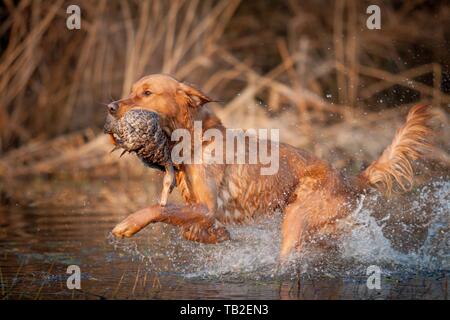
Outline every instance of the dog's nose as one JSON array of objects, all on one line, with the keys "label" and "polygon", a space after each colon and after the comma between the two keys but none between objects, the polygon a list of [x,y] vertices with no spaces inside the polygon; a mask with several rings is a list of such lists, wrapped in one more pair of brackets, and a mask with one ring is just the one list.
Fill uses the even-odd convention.
[{"label": "dog's nose", "polygon": [[108,104],[108,110],[110,114],[114,114],[118,111],[119,107],[119,104],[116,102],[110,102],[112,103]]}]

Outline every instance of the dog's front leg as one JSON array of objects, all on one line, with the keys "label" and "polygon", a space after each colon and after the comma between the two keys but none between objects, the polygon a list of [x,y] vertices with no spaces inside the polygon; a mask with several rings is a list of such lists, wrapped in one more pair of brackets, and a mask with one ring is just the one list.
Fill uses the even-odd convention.
[{"label": "dog's front leg", "polygon": [[120,238],[132,236],[151,223],[161,222],[177,226],[182,227],[184,237],[189,240],[207,243],[217,243],[222,241],[229,240],[229,233],[221,224],[208,214],[209,210],[205,205],[197,204],[183,206],[169,205],[162,207],[159,205],[154,205],[140,210],[130,215],[116,226],[112,232],[115,236]]},{"label": "dog's front leg", "polygon": [[186,167],[186,171],[189,178],[189,191],[192,203],[185,205],[172,205],[162,206],[156,205],[145,208],[134,213],[129,216],[115,227],[112,232],[116,237],[130,237],[151,223],[161,222],[181,227],[183,237],[189,240],[205,243],[216,243],[230,239],[229,234],[225,227],[216,219],[215,215],[217,207],[216,201],[217,197],[217,188],[214,180],[208,177],[204,167],[200,165],[191,165]]},{"label": "dog's front leg", "polygon": [[130,215],[117,225],[112,232],[116,237],[130,237],[151,223],[162,222],[179,226],[182,226],[188,224],[205,223],[206,215],[208,211],[206,207],[202,205],[188,205],[184,206],[168,205],[164,207],[157,205],[153,205],[140,210]]}]

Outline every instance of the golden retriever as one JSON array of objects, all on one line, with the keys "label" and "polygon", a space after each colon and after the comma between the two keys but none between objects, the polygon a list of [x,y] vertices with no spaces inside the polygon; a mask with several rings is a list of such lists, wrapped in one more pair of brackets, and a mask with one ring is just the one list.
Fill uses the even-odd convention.
[{"label": "golden retriever", "polygon": [[[160,222],[179,226],[185,239],[211,244],[231,239],[225,224],[248,222],[259,216],[268,215],[278,210],[283,211],[282,238],[280,258],[283,262],[295,248],[300,249],[307,233],[319,231],[326,226],[333,227],[337,219],[344,217],[354,209],[359,195],[375,187],[387,196],[396,190],[407,190],[412,185],[413,173],[411,161],[420,157],[428,145],[427,139],[432,131],[427,122],[431,116],[428,106],[420,105],[411,109],[403,126],[397,132],[391,144],[375,162],[356,177],[344,177],[324,161],[307,152],[286,144],[279,143],[279,169],[275,175],[260,175],[261,164],[180,163],[176,165],[176,177],[185,205],[150,206],[131,214],[113,229],[113,234],[118,237],[130,237],[151,223]],[[194,130],[194,121],[201,121],[203,130],[216,129],[224,133],[226,129],[217,116],[205,106],[211,99],[197,89],[166,75],[156,74],[144,77],[134,84],[128,97],[108,105],[109,113],[119,118],[130,109],[137,108],[150,110],[159,114],[162,127],[169,136],[177,129]],[[206,150],[215,141],[203,141],[203,157]]]}]

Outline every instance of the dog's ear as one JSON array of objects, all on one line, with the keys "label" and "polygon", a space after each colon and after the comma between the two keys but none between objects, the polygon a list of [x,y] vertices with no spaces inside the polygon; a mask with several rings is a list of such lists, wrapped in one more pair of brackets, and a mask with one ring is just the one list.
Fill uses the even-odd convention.
[{"label": "dog's ear", "polygon": [[209,102],[212,102],[213,100],[204,94],[199,90],[195,88],[184,83],[180,83],[179,86],[179,90],[180,90],[187,96],[189,101],[188,100],[189,105],[195,108],[201,107],[203,105]]}]

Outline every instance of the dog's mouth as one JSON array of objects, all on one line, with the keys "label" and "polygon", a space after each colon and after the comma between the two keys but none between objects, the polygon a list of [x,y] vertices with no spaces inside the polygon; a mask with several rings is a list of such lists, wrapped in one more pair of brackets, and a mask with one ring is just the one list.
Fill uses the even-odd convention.
[{"label": "dog's mouth", "polygon": [[108,135],[112,144],[115,146],[119,146],[120,144],[120,137],[115,133],[114,133],[110,130],[108,130],[104,129],[104,133]]},{"label": "dog's mouth", "polygon": [[117,141],[114,136],[113,134],[109,133],[108,136],[109,134],[110,142],[115,146],[117,146],[118,145]]}]

